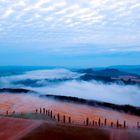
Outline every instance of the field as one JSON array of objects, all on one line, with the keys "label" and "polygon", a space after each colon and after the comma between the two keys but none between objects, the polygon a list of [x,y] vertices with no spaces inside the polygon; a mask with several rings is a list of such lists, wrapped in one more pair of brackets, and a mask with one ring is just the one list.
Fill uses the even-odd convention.
[{"label": "field", "polygon": [[[86,105],[71,103],[61,102],[50,99],[45,99],[34,96],[10,94],[0,94],[0,111],[1,115],[0,122],[0,139],[9,140],[17,140],[21,138],[24,140],[49,139],[53,140],[73,139],[73,140],[78,139],[84,140],[86,139],[103,140],[101,139],[108,140],[140,140],[140,131],[137,127],[137,122],[140,121],[140,117],[109,109],[105,108],[97,107],[93,107]],[[40,108],[44,108],[47,109],[52,110],[55,117],[59,112],[61,122],[54,121],[53,119],[49,119],[46,115],[39,115]],[[101,124],[104,123],[104,119],[107,118],[107,127],[92,126],[92,121],[98,122],[99,118],[101,119]],[[122,128],[116,128],[114,125],[112,129],[110,125],[112,121],[115,126],[117,119],[122,126],[125,119],[126,123],[126,129]],[[69,115],[72,120],[71,124],[66,123],[62,123],[64,114],[67,122]],[[89,120],[89,125],[85,127],[84,121],[85,123],[87,116]],[[38,116],[34,114],[36,109],[38,110]],[[5,114],[8,112],[8,115]]]}]

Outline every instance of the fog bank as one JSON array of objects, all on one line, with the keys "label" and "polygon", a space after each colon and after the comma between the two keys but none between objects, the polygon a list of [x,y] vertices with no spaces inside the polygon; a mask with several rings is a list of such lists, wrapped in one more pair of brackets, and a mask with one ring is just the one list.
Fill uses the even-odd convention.
[{"label": "fog bank", "polygon": [[[0,77],[0,88],[7,87],[18,88],[22,87],[21,88],[31,89],[38,92],[40,94],[47,94],[60,95],[77,97],[81,98],[94,100],[107,102],[117,104],[128,104],[136,106],[140,106],[140,101],[139,103],[140,97],[140,87],[136,86],[127,85],[109,84],[103,84],[102,82],[92,81],[88,81],[88,82],[77,79],[82,75],[80,73],[71,71],[66,69],[53,69],[51,70],[38,70],[27,72],[23,74],[14,76],[10,76]],[[59,81],[56,82],[56,79],[61,79],[61,80],[69,78],[71,80]],[[30,80],[30,83],[29,81],[23,84],[22,80]],[[45,79],[52,81],[50,83]],[[32,86],[35,85],[36,83],[36,86]],[[32,83],[35,82],[35,84]]]},{"label": "fog bank", "polygon": [[140,101],[139,103],[140,97],[140,88],[135,86],[128,86],[113,84],[108,85],[94,81],[90,82],[79,81],[73,80],[74,81],[69,81],[59,85],[41,88],[36,88],[37,91],[42,94],[47,94],[60,95],[77,97],[81,98],[102,101],[117,104],[128,104],[136,106],[140,106]]}]

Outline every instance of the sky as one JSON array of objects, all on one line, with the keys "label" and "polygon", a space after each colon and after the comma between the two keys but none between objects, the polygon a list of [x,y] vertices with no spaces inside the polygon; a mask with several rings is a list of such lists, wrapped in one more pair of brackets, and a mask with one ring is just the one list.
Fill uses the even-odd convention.
[{"label": "sky", "polygon": [[0,0],[0,65],[37,65],[54,66],[83,67],[92,67],[116,65],[136,65],[140,64],[138,60],[140,59],[140,0]]}]

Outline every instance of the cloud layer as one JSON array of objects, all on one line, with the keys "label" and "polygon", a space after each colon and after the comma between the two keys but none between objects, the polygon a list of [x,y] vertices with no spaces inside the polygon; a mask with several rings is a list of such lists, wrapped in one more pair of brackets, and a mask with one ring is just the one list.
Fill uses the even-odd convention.
[{"label": "cloud layer", "polygon": [[[80,44],[92,44],[85,47],[86,51],[88,52],[92,50],[95,51],[95,50],[99,51],[103,50],[110,51],[140,51],[139,43],[140,33],[140,29],[139,25],[140,17],[139,15],[140,11],[140,0],[134,0],[133,1],[127,0],[89,0],[70,0],[72,1],[66,0],[28,0],[13,0],[15,1],[7,0],[0,0],[0,42],[14,42],[16,38],[16,42],[41,42],[40,47],[44,48],[48,48],[54,51],[68,49],[68,51],[77,48],[76,46]],[[101,44],[98,46],[94,45],[96,44]],[[80,52],[81,49],[78,49],[78,51]]]},{"label": "cloud layer", "polygon": [[[91,99],[95,100],[108,102],[118,104],[128,104],[136,106],[140,106],[140,101],[139,103],[140,95],[140,88],[136,86],[131,86],[112,84],[104,84],[100,82],[92,81],[89,82],[81,81],[74,79],[72,79],[80,76],[78,73],[63,69],[54,69],[56,70],[31,71],[21,75],[13,76],[2,77],[0,78],[0,82],[1,88],[4,87],[20,87],[38,91],[38,93],[42,95],[49,94],[60,95],[77,97],[87,99]],[[38,85],[42,83],[42,86],[32,86],[32,84],[28,83],[27,85],[19,83],[21,82],[19,81],[26,80],[38,80]],[[66,78],[73,78],[70,80],[68,80],[61,82],[62,81],[56,82],[56,79],[64,79]],[[44,79],[53,80],[49,83],[42,80]],[[17,83],[15,82],[18,81]]]}]

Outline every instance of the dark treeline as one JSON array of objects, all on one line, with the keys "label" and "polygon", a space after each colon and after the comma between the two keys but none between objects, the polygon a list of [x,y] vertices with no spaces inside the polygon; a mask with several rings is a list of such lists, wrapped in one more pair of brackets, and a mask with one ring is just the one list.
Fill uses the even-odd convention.
[{"label": "dark treeline", "polygon": [[82,104],[98,107],[105,107],[110,108],[115,110],[124,112],[126,113],[135,115],[140,116],[140,107],[136,107],[129,105],[118,105],[110,103],[97,101],[93,100],[88,100],[80,98],[68,96],[52,95],[41,95],[41,97],[45,97],[54,99],[65,102],[69,102]]},{"label": "dark treeline", "polygon": [[31,90],[20,88],[0,88],[0,93],[6,92],[7,93],[18,93],[16,94],[23,93],[36,93],[36,92]]}]

